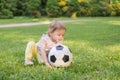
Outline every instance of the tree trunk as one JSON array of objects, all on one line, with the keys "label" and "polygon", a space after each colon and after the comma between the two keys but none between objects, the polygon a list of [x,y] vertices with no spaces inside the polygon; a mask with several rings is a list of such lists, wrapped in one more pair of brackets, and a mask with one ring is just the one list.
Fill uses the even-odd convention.
[{"label": "tree trunk", "polygon": [[48,0],[41,0],[41,7],[44,8],[46,7],[47,3]]}]

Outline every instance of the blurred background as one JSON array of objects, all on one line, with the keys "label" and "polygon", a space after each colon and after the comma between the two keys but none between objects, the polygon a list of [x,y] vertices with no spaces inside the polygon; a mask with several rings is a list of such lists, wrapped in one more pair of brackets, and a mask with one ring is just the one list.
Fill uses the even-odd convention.
[{"label": "blurred background", "polygon": [[36,18],[39,18],[43,16],[48,17],[72,17],[72,18],[84,16],[120,16],[120,0],[0,0],[0,18],[2,19],[9,18],[13,18],[17,16],[24,16]]}]

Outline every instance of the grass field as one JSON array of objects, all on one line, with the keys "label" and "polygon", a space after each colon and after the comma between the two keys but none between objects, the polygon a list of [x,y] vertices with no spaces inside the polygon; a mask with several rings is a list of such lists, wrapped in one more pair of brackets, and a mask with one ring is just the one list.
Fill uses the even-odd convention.
[{"label": "grass field", "polygon": [[43,64],[38,64],[35,58],[34,60],[33,58],[34,64],[33,66],[24,66],[24,53],[27,42],[32,40],[36,42],[40,39],[41,35],[47,31],[48,25],[43,25],[27,27],[23,27],[5,28],[0,28],[0,76],[0,80],[120,80],[120,19],[119,17],[117,18],[96,18],[94,21],[94,18],[89,19],[85,18],[83,22],[82,19],[78,22],[64,23],[67,27],[67,31],[65,35],[64,44],[71,48],[73,55],[73,62],[71,66],[67,68],[54,68],[50,69],[48,68]]},{"label": "grass field", "polygon": [[[6,24],[19,23],[23,23],[36,22],[40,22],[43,21],[41,22],[45,21],[58,20],[69,20],[71,18],[65,17],[55,18],[51,18],[43,17],[37,18],[23,17],[15,17],[12,19],[0,19],[0,24]],[[74,20],[76,20],[75,18]]]}]

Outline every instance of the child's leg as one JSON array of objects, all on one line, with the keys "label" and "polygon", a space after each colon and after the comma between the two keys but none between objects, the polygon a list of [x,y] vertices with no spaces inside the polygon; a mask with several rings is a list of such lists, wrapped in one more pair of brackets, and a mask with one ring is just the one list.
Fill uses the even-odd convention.
[{"label": "child's leg", "polygon": [[43,63],[43,60],[41,56],[41,51],[40,47],[37,46],[37,52],[36,57],[38,61],[38,63]]},{"label": "child's leg", "polygon": [[32,60],[31,62],[33,55],[37,53],[37,48],[35,42],[31,41],[29,42],[28,42],[25,52],[25,65],[33,64]]},{"label": "child's leg", "polygon": [[40,54],[38,53],[37,52],[36,57],[37,59],[39,64],[44,62]]}]

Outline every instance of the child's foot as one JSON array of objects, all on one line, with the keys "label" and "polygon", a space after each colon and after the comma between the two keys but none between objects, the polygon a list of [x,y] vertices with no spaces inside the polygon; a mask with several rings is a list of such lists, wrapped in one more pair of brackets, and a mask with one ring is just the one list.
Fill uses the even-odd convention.
[{"label": "child's foot", "polygon": [[26,66],[27,65],[33,65],[33,62],[29,60],[25,61],[24,65]]}]

